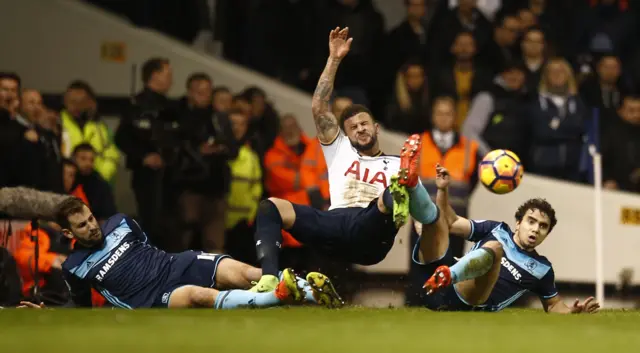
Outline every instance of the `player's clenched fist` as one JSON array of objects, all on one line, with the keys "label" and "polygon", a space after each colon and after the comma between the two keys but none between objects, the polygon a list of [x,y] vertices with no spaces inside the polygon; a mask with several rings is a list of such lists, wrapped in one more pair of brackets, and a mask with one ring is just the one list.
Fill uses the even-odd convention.
[{"label": "player's clenched fist", "polygon": [[338,59],[341,59],[345,57],[349,51],[351,43],[353,39],[348,37],[348,27],[341,29],[337,27],[331,31],[329,37],[329,41],[330,57]]}]

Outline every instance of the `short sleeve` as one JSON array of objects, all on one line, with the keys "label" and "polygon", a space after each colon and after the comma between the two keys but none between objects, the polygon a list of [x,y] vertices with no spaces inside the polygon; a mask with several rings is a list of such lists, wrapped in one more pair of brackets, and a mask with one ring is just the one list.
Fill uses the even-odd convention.
[{"label": "short sleeve", "polygon": [[555,284],[555,275],[553,269],[554,268],[550,268],[548,272],[540,281],[535,291],[535,292],[541,299],[546,300],[554,297],[558,295],[558,291]]},{"label": "short sleeve", "polygon": [[501,226],[503,223],[494,221],[486,220],[470,220],[471,226],[471,231],[468,240],[472,242],[477,242],[481,241],[491,235],[493,230]]},{"label": "short sleeve", "polygon": [[341,129],[337,136],[332,143],[328,144],[323,144],[325,143],[320,142],[321,146],[323,152],[327,167],[330,168],[333,162],[336,158],[345,143],[350,144],[348,139],[342,131]]}]

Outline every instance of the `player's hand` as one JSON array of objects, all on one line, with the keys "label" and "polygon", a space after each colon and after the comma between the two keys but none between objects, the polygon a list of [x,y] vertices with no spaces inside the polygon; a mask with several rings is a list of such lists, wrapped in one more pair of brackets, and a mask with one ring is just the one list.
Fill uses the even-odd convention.
[{"label": "player's hand", "polygon": [[582,303],[580,303],[579,299],[576,299],[572,307],[571,308],[571,312],[574,313],[594,313],[598,311],[600,307],[599,303],[595,301],[594,302],[594,297],[589,297]]},{"label": "player's hand", "polygon": [[450,176],[448,170],[440,165],[441,164],[436,164],[436,187],[439,189],[445,189],[449,186],[450,180]]},{"label": "player's hand", "polygon": [[330,32],[329,39],[330,58],[340,59],[344,58],[350,50],[351,43],[353,39],[348,37],[348,27],[341,29],[337,27]]},{"label": "player's hand", "polygon": [[19,306],[17,306],[18,309],[29,308],[37,309],[41,309],[45,308],[45,304],[42,302],[38,305],[31,302],[25,301],[21,301]]},{"label": "player's hand", "polygon": [[151,153],[147,155],[146,155],[143,161],[143,165],[156,170],[161,168],[164,164],[161,156],[157,153]]},{"label": "player's hand", "polygon": [[31,129],[29,130],[27,130],[24,134],[24,138],[30,142],[34,143],[38,142],[39,137],[38,133],[35,130]]}]

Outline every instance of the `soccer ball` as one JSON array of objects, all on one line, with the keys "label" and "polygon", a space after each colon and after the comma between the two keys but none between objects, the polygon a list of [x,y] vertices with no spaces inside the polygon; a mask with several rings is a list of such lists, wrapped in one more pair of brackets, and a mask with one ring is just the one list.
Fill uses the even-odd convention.
[{"label": "soccer ball", "polygon": [[502,149],[496,149],[486,154],[479,166],[479,178],[482,184],[491,192],[497,194],[506,194],[516,189],[520,183],[523,175],[524,169],[518,156],[511,151]]}]

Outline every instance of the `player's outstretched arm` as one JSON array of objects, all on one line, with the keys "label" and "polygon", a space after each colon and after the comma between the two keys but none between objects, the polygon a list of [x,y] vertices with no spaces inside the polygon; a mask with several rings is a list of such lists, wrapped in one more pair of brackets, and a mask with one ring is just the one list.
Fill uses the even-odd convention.
[{"label": "player's outstretched arm", "polygon": [[436,200],[436,204],[441,212],[440,216],[445,218],[451,234],[462,236],[466,238],[470,235],[472,230],[470,221],[464,217],[458,216],[449,203],[448,192],[448,188],[450,177],[447,169],[438,164],[436,167],[436,183],[437,189]]},{"label": "player's outstretched arm", "polygon": [[329,111],[329,103],[333,90],[334,82],[338,67],[341,61],[349,51],[352,40],[352,38],[348,38],[348,28],[341,29],[338,27],[330,32],[329,39],[330,54],[326,65],[320,77],[312,99],[312,111],[317,131],[318,138],[321,143],[328,144],[332,143],[338,135],[340,129],[338,119]]},{"label": "player's outstretched arm", "polygon": [[594,300],[594,297],[590,297],[581,303],[577,298],[572,306],[568,307],[561,299],[559,295],[549,299],[541,300],[545,311],[549,313],[569,314],[582,313],[596,313],[600,307],[599,303]]}]

